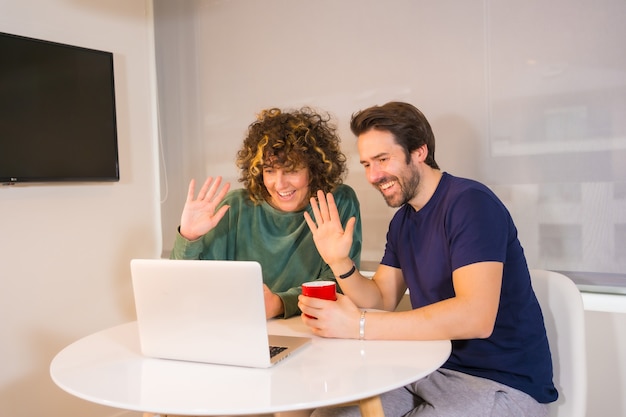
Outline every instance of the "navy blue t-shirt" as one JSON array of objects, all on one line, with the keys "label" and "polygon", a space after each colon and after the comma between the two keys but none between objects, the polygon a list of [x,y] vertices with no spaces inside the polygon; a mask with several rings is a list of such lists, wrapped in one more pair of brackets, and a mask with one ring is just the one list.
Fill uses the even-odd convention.
[{"label": "navy blue t-shirt", "polygon": [[407,203],[397,211],[390,224],[382,264],[401,269],[408,288],[413,308],[419,308],[454,296],[452,274],[455,269],[474,263],[488,261],[503,262],[504,268],[499,308],[493,333],[488,339],[452,340],[452,354],[443,367],[496,381],[527,393],[541,403],[553,402],[558,396],[552,380],[553,372],[551,356],[541,310],[531,285],[530,277],[524,253],[517,236],[517,230],[507,209],[492,191],[478,182],[443,173],[440,183],[429,202],[417,212]]}]

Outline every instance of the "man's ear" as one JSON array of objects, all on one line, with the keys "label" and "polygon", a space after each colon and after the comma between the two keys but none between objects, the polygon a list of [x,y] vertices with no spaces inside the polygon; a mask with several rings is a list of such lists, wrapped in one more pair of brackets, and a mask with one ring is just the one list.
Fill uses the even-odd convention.
[{"label": "man's ear", "polygon": [[411,152],[411,158],[413,161],[413,163],[424,162],[428,154],[428,148],[426,144],[423,144],[423,145]]}]

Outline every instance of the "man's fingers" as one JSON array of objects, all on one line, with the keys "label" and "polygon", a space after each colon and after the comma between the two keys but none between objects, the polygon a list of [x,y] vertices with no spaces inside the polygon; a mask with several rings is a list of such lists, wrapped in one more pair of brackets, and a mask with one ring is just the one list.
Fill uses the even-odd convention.
[{"label": "man's fingers", "polygon": [[304,217],[307,224],[312,233],[315,233],[316,229],[317,231],[317,226],[316,224],[311,217],[308,212],[304,212]]},{"label": "man's fingers", "polygon": [[356,222],[356,218],[355,217],[351,217],[346,224],[344,234],[348,235],[349,236],[353,236]]},{"label": "man's fingers", "polygon": [[324,192],[322,190],[318,190],[317,194],[318,198],[319,210],[321,215],[321,219],[322,221],[326,221],[330,219],[328,210],[328,206]]},{"label": "man's fingers", "polygon": [[322,222],[321,214],[319,208],[317,200],[313,197],[310,200],[310,202],[316,224],[318,224]]},{"label": "man's fingers", "polygon": [[332,193],[328,193],[327,196],[327,205],[328,219],[332,221],[340,218],[339,217],[339,216],[337,207]]}]

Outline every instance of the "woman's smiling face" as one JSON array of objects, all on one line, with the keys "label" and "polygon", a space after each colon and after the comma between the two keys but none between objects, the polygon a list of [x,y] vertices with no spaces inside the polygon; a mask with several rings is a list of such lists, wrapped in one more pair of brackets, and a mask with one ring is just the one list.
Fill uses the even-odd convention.
[{"label": "woman's smiling face", "polygon": [[310,195],[310,176],[308,168],[302,167],[288,170],[278,165],[268,166],[263,168],[263,182],[269,195],[267,201],[272,207],[285,212],[295,212],[303,210],[309,203]]}]

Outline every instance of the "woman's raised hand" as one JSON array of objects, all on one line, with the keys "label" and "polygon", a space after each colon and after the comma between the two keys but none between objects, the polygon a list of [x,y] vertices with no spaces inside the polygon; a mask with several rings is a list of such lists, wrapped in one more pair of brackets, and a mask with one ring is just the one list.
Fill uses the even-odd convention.
[{"label": "woman's raised hand", "polygon": [[208,177],[195,198],[195,179],[191,180],[189,185],[187,198],[181,215],[180,234],[185,238],[189,240],[196,240],[214,228],[224,216],[229,207],[225,205],[216,210],[218,206],[224,198],[230,187],[230,183],[226,183],[220,188],[222,177],[218,176],[214,181],[213,177]]}]

